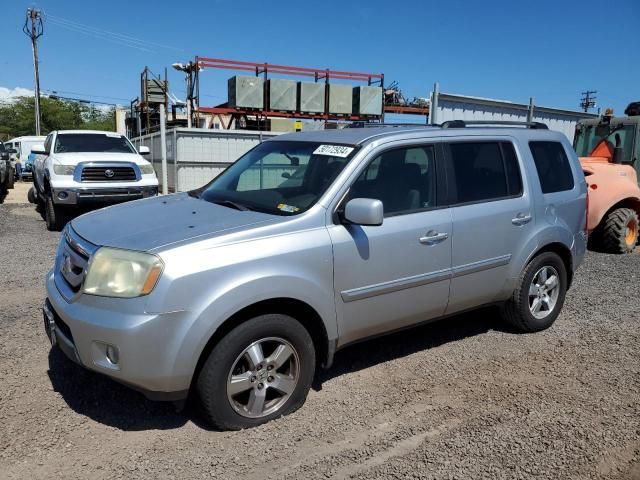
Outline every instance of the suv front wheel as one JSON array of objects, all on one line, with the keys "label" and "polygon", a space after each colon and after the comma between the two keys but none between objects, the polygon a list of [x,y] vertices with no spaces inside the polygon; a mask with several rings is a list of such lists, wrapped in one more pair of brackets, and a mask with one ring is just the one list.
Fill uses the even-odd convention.
[{"label": "suv front wheel", "polygon": [[315,348],[308,331],[294,318],[279,314],[267,314],[248,320],[227,333],[212,349],[198,377],[196,387],[198,396],[208,421],[218,428],[234,430],[253,427],[294,411],[303,405],[312,382],[315,370]]},{"label": "suv front wheel", "polygon": [[565,264],[557,254],[552,252],[545,252],[533,258],[521,274],[518,286],[510,298],[504,305],[502,310],[504,319],[521,332],[534,332],[544,330],[552,325],[561,311],[565,298],[567,286],[567,274]]}]

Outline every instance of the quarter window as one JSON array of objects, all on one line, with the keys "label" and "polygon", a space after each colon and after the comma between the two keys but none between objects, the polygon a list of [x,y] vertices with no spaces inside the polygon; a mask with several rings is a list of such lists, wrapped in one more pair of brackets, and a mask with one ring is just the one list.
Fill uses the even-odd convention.
[{"label": "quarter window", "polygon": [[508,142],[465,142],[449,144],[449,163],[452,179],[449,183],[450,189],[450,200],[452,204],[461,204],[488,201],[515,196],[522,194],[522,182],[516,154],[512,144]]},{"label": "quarter window", "polygon": [[435,206],[436,193],[435,154],[433,146],[419,146],[421,147],[402,148],[386,151],[372,160],[353,185],[349,197],[353,198],[370,198],[382,200],[385,216],[410,213]]},{"label": "quarter window", "polygon": [[540,141],[533,141],[529,143],[540,181],[542,191],[544,194],[570,190],[574,188],[574,181],[572,172],[567,155],[562,144],[558,142]]}]

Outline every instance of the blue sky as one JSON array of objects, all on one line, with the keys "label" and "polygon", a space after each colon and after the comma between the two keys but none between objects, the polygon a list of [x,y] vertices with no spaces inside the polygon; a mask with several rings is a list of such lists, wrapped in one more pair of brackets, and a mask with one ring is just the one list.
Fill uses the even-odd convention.
[{"label": "blue sky", "polygon": [[[443,92],[527,102],[530,95],[541,105],[577,110],[581,90],[598,90],[598,104],[602,107],[613,106],[620,115],[628,102],[640,99],[638,48],[640,44],[640,1],[621,0],[608,4],[598,1],[439,1],[333,1],[195,1],[183,2],[42,0],[34,3],[6,0],[0,10],[2,17],[0,87],[11,89],[18,87],[33,88],[30,42],[21,31],[27,6],[37,6],[45,11],[45,32],[40,42],[41,88],[79,97],[125,103],[139,94],[139,73],[146,64],[157,74],[176,61],[187,61],[196,55],[321,68],[384,73],[388,82],[397,79],[406,96],[428,96],[434,81],[439,81]],[[235,72],[215,69],[202,72],[201,105],[214,105],[226,100],[226,80]],[[184,94],[183,76],[170,70],[171,90],[181,98]],[[146,43],[133,43],[103,31],[134,37]]]}]

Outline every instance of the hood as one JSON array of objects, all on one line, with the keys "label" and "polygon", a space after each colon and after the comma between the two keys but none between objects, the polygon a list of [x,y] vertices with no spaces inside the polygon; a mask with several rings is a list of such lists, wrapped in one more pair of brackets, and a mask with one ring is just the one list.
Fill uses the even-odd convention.
[{"label": "hood", "polygon": [[136,153],[120,153],[98,152],[76,152],[72,153],[54,153],[53,157],[57,163],[68,165],[75,165],[80,162],[93,161],[99,162],[126,161],[136,163],[140,163],[143,159]]},{"label": "hood", "polygon": [[256,226],[285,221],[287,217],[283,217],[250,211],[241,211],[212,203],[192,197],[185,193],[180,193],[123,203],[80,216],[71,222],[72,228],[82,237],[95,245],[143,251],[153,250],[198,237],[209,238]]}]

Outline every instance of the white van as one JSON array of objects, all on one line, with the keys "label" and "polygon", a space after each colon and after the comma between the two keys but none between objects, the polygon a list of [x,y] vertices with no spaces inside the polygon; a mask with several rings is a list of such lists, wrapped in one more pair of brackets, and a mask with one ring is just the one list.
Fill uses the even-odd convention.
[{"label": "white van", "polygon": [[46,136],[20,136],[12,139],[5,143],[5,148],[9,149],[12,148],[18,152],[12,155],[12,164],[14,168],[16,172],[15,165],[19,161],[21,165],[22,176],[23,178],[27,177],[31,178],[33,174],[33,170],[32,165],[34,156],[31,156],[31,147],[36,144],[43,144]]}]

